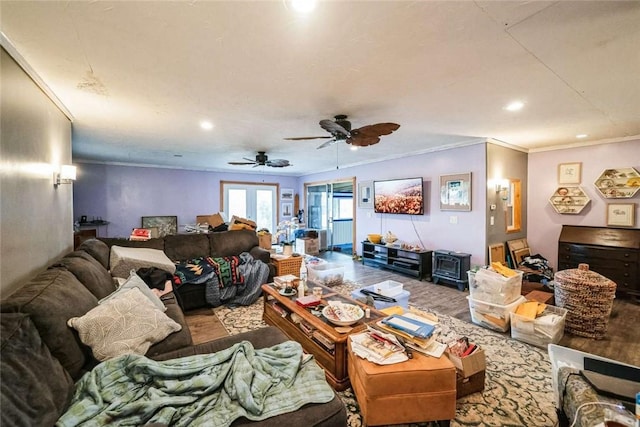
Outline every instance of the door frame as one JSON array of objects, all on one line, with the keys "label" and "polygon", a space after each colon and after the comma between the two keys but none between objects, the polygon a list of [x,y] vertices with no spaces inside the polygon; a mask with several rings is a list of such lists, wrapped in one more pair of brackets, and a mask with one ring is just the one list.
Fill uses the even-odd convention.
[{"label": "door frame", "polygon": [[[353,191],[352,204],[353,219],[352,224],[352,250],[356,251],[356,207],[357,198],[356,177],[352,175],[351,177],[337,178],[329,180],[325,180],[309,182],[305,182],[303,185],[304,190],[303,193],[303,204],[305,211],[305,223],[309,222],[308,221],[307,190],[309,186],[314,186],[350,182],[351,182]],[[331,237],[331,242],[333,242],[333,237]]]}]

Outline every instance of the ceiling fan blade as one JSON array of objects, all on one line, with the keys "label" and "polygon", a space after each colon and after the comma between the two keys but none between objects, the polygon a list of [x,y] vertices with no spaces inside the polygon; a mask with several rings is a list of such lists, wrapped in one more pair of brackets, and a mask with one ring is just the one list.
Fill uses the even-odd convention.
[{"label": "ceiling fan blade", "polygon": [[228,162],[228,164],[233,165],[252,165],[257,163],[255,161],[251,161],[249,162]]},{"label": "ceiling fan blade", "polygon": [[351,138],[347,138],[346,142],[354,146],[361,147],[368,146],[376,144],[380,141],[380,137],[376,136],[353,135]]},{"label": "ceiling fan blade", "polygon": [[277,168],[292,166],[287,159],[274,159],[274,160],[270,160],[266,162],[266,165],[272,167],[279,167]]},{"label": "ceiling fan blade", "polygon": [[396,130],[401,126],[394,123],[377,123],[379,124],[368,125],[351,131],[351,135],[360,135],[364,137],[375,137],[390,134]]},{"label": "ceiling fan blade", "polygon": [[282,138],[285,140],[304,140],[321,139],[325,139],[334,138],[331,136],[318,136],[316,137],[298,137]]},{"label": "ceiling fan blade", "polygon": [[350,135],[348,131],[342,126],[334,121],[324,119],[326,120],[321,120],[319,123],[321,127],[333,135],[341,134],[347,136],[347,137]]},{"label": "ceiling fan blade", "polygon": [[321,149],[332,145],[336,143],[337,141],[337,139],[333,138],[330,140],[325,142],[319,146],[318,145],[317,149]]}]

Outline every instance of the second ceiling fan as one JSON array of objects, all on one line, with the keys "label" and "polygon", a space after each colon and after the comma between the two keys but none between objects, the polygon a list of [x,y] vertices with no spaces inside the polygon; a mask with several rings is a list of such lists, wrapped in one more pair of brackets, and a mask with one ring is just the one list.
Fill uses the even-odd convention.
[{"label": "second ceiling fan", "polygon": [[333,120],[321,120],[319,123],[322,128],[331,134],[331,136],[305,137],[299,137],[283,138],[286,140],[300,140],[323,139],[330,139],[316,148],[318,149],[326,147],[341,141],[344,141],[349,144],[359,147],[377,144],[380,140],[381,136],[390,134],[401,126],[395,123],[381,123],[365,126],[355,129],[351,129],[351,123],[347,119],[347,115],[336,115]]}]

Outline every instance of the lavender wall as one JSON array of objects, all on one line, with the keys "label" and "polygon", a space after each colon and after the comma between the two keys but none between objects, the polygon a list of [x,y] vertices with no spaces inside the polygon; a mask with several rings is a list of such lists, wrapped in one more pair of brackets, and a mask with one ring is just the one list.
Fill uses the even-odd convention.
[{"label": "lavender wall", "polygon": [[[607,168],[634,167],[640,171],[640,138],[630,141],[559,150],[530,153],[528,169],[529,178],[528,209],[528,230],[527,237],[529,245],[534,253],[541,253],[556,269],[557,263],[557,250],[558,240],[562,225],[606,226],[606,204],[614,202],[627,202],[636,204],[636,224],[635,228],[639,228],[640,217],[638,211],[640,192],[630,199],[604,199],[593,184],[598,176]],[[592,200],[581,213],[576,215],[558,214],[549,203],[549,199],[557,187],[557,168],[559,163],[582,162],[582,177],[580,186]]]},{"label": "lavender wall", "polygon": [[[304,176],[299,182],[298,191],[303,191],[304,182],[313,182],[343,178],[357,177],[357,182],[373,180],[413,177],[423,177],[426,198],[425,214],[420,216],[377,214],[371,209],[356,208],[356,242],[364,241],[368,233],[385,233],[391,230],[400,240],[413,244],[419,244],[429,249],[442,249],[472,253],[472,264],[484,264],[486,249],[485,239],[486,181],[486,152],[484,142],[470,146],[429,153],[411,157],[352,167],[329,172]],[[439,211],[439,175],[472,172],[472,210],[468,212]],[[361,248],[358,242],[356,249],[361,254]],[[455,225],[452,219],[457,220]]]},{"label": "lavender wall", "polygon": [[74,186],[74,217],[77,221],[81,215],[86,215],[90,221],[94,217],[99,217],[110,222],[109,227],[99,227],[98,236],[120,237],[129,236],[132,228],[141,227],[141,216],[178,215],[178,225],[193,224],[197,215],[206,215],[221,211],[220,200],[220,181],[234,181],[268,183],[279,183],[280,187],[297,188],[297,178],[258,174],[237,174],[158,168],[150,168],[81,163],[78,166],[78,176]]}]

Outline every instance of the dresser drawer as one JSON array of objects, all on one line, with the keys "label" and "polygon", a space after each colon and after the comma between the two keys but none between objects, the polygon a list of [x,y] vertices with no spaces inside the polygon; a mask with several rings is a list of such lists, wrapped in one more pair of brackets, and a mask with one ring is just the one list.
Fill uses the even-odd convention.
[{"label": "dresser drawer", "polygon": [[607,248],[576,244],[560,243],[559,248],[558,255],[560,259],[571,259],[577,256],[592,259],[615,260],[627,261],[633,263],[638,263],[640,260],[640,254],[637,250],[621,248]]}]

